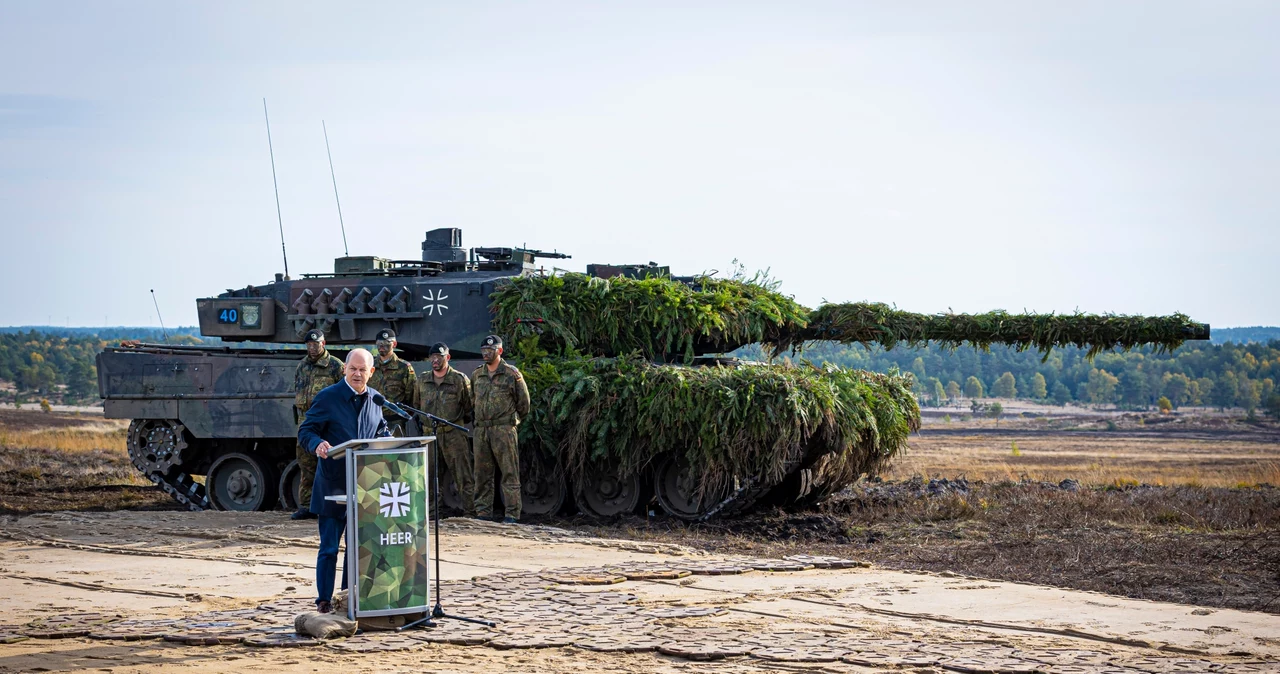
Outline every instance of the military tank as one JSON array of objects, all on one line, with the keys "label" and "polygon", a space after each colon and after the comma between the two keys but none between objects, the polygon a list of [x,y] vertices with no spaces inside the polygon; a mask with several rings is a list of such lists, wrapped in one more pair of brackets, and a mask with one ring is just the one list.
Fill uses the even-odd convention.
[{"label": "military tank", "polygon": [[[759,284],[704,276],[675,276],[659,265],[587,265],[587,273],[548,273],[537,260],[569,258],[564,253],[516,247],[463,248],[461,229],[427,231],[420,260],[338,257],[333,272],[274,280],[196,300],[201,334],[248,346],[179,346],[138,344],[106,349],[98,357],[99,384],[107,418],[131,419],[127,443],[134,467],[190,509],[260,510],[296,506],[298,470],[294,457],[293,376],[307,331],[320,329],[339,358],[344,346],[369,345],[384,327],[396,330],[401,354],[423,372],[429,344],[448,342],[457,368],[467,373],[480,362],[480,341],[490,333],[502,334],[530,383],[534,411],[520,428],[523,511],[529,515],[552,514],[568,506],[603,519],[655,503],[674,517],[694,521],[743,512],[761,503],[786,505],[820,500],[887,462],[920,424],[909,375],[867,373],[799,362],[783,365],[748,362],[726,355],[747,344],[764,343],[774,355],[800,352],[809,341],[876,343],[1008,344],[1045,350],[1067,343],[1098,350],[1151,344],[1171,349],[1186,339],[1208,339],[1208,326],[1178,315],[1168,317],[910,314],[881,304],[827,304],[814,312]],[[446,506],[460,505],[448,473],[441,475]]]}]

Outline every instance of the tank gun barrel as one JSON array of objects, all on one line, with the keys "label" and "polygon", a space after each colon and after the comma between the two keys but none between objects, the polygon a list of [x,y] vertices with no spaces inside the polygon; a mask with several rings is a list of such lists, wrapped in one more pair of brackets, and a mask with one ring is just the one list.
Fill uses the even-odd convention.
[{"label": "tank gun barrel", "polygon": [[808,341],[835,341],[845,343],[879,344],[888,350],[901,343],[914,347],[932,341],[950,349],[967,343],[983,350],[994,344],[1007,344],[1021,350],[1034,348],[1047,355],[1054,347],[1071,345],[1089,349],[1089,356],[1111,349],[1129,349],[1150,344],[1160,351],[1172,350],[1189,340],[1208,340],[1210,325],[1193,321],[1187,316],[1179,313],[1168,316],[1151,317],[1109,314],[1014,314],[998,311],[981,314],[921,314],[902,311],[882,303],[843,303],[824,305],[810,314],[808,324],[792,336],[775,344],[776,353],[787,349],[798,350]]}]

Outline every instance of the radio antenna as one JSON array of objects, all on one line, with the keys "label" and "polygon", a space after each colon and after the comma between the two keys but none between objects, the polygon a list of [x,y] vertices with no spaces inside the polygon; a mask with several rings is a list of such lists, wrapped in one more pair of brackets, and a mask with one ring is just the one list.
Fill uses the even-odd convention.
[{"label": "radio antenna", "polygon": [[335,200],[339,217],[344,246],[344,255],[349,256],[349,251],[347,245],[347,240],[345,234],[345,227],[342,214],[334,170],[327,132],[324,120],[322,120],[322,128],[324,132],[327,153],[331,171],[331,177],[333,184],[335,195]]},{"label": "radio antenna", "polygon": [[285,243],[279,197],[278,192],[278,185],[274,160],[274,156],[269,125],[269,117],[267,113],[267,104],[265,96],[263,100],[264,106],[264,118],[266,124],[273,177],[273,184],[277,206],[277,212],[282,248],[282,254],[284,262],[284,271],[285,279],[289,278],[287,262],[287,252],[285,248]]},{"label": "radio antenna", "polygon": [[156,298],[154,289],[151,289],[150,292],[153,300],[153,304],[162,329],[162,333],[165,343],[169,343],[169,339],[167,335],[167,330],[165,329]]}]

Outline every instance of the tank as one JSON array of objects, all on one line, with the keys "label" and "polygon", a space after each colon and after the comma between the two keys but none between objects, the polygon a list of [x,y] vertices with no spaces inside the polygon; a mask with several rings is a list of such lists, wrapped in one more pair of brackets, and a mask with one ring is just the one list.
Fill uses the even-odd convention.
[{"label": "tank", "polygon": [[[401,355],[421,373],[429,344],[448,342],[457,368],[466,373],[479,364],[480,341],[490,333],[503,334],[509,355],[529,381],[534,408],[520,427],[522,510],[535,517],[575,507],[586,515],[608,518],[656,505],[674,517],[696,521],[745,512],[760,504],[787,505],[819,501],[891,459],[920,424],[909,375],[857,372],[792,360],[784,364],[749,362],[726,355],[747,344],[763,343],[773,355],[800,354],[808,341],[879,343],[1007,344],[1044,350],[1071,343],[1097,350],[1152,344],[1171,349],[1186,339],[1208,339],[1208,326],[1178,315],[1168,317],[914,314],[876,303],[828,304],[812,311],[767,287],[738,280],[676,275],[659,264],[588,264],[586,274],[546,271],[539,259],[567,259],[569,255],[519,247],[464,248],[459,228],[427,231],[420,260],[338,257],[332,273],[286,277],[196,300],[201,334],[240,346],[121,345],[98,355],[99,384],[107,418],[131,419],[127,443],[134,467],[190,509],[262,510],[296,506],[297,482],[292,382],[307,331],[323,330],[331,353],[373,343],[379,329],[395,329]],[[445,504],[455,508],[460,504],[447,471],[441,477]]]}]

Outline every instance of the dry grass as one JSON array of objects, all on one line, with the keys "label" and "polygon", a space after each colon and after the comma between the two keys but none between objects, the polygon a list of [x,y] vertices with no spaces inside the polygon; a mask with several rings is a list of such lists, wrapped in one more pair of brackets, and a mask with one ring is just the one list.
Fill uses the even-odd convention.
[{"label": "dry grass", "polygon": [[1070,478],[1086,485],[1125,486],[1143,484],[1172,486],[1247,487],[1265,484],[1280,485],[1280,444],[1232,440],[1209,440],[1172,437],[1146,438],[1103,435],[1057,435],[1029,434],[1025,436],[931,435],[927,431],[910,441],[908,451],[898,456],[882,477],[897,481],[917,475],[959,477],[990,482],[1027,480],[1057,482]]},{"label": "dry grass", "polygon": [[127,423],[100,422],[76,428],[26,430],[9,430],[0,426],[0,448],[15,450],[46,449],[72,453],[102,450],[126,452]]},{"label": "dry grass", "polygon": [[25,513],[53,510],[106,510],[130,508],[172,507],[169,498],[141,476],[130,463],[126,448],[127,422],[69,415],[50,415],[38,412],[17,412],[0,416],[0,513]]}]

